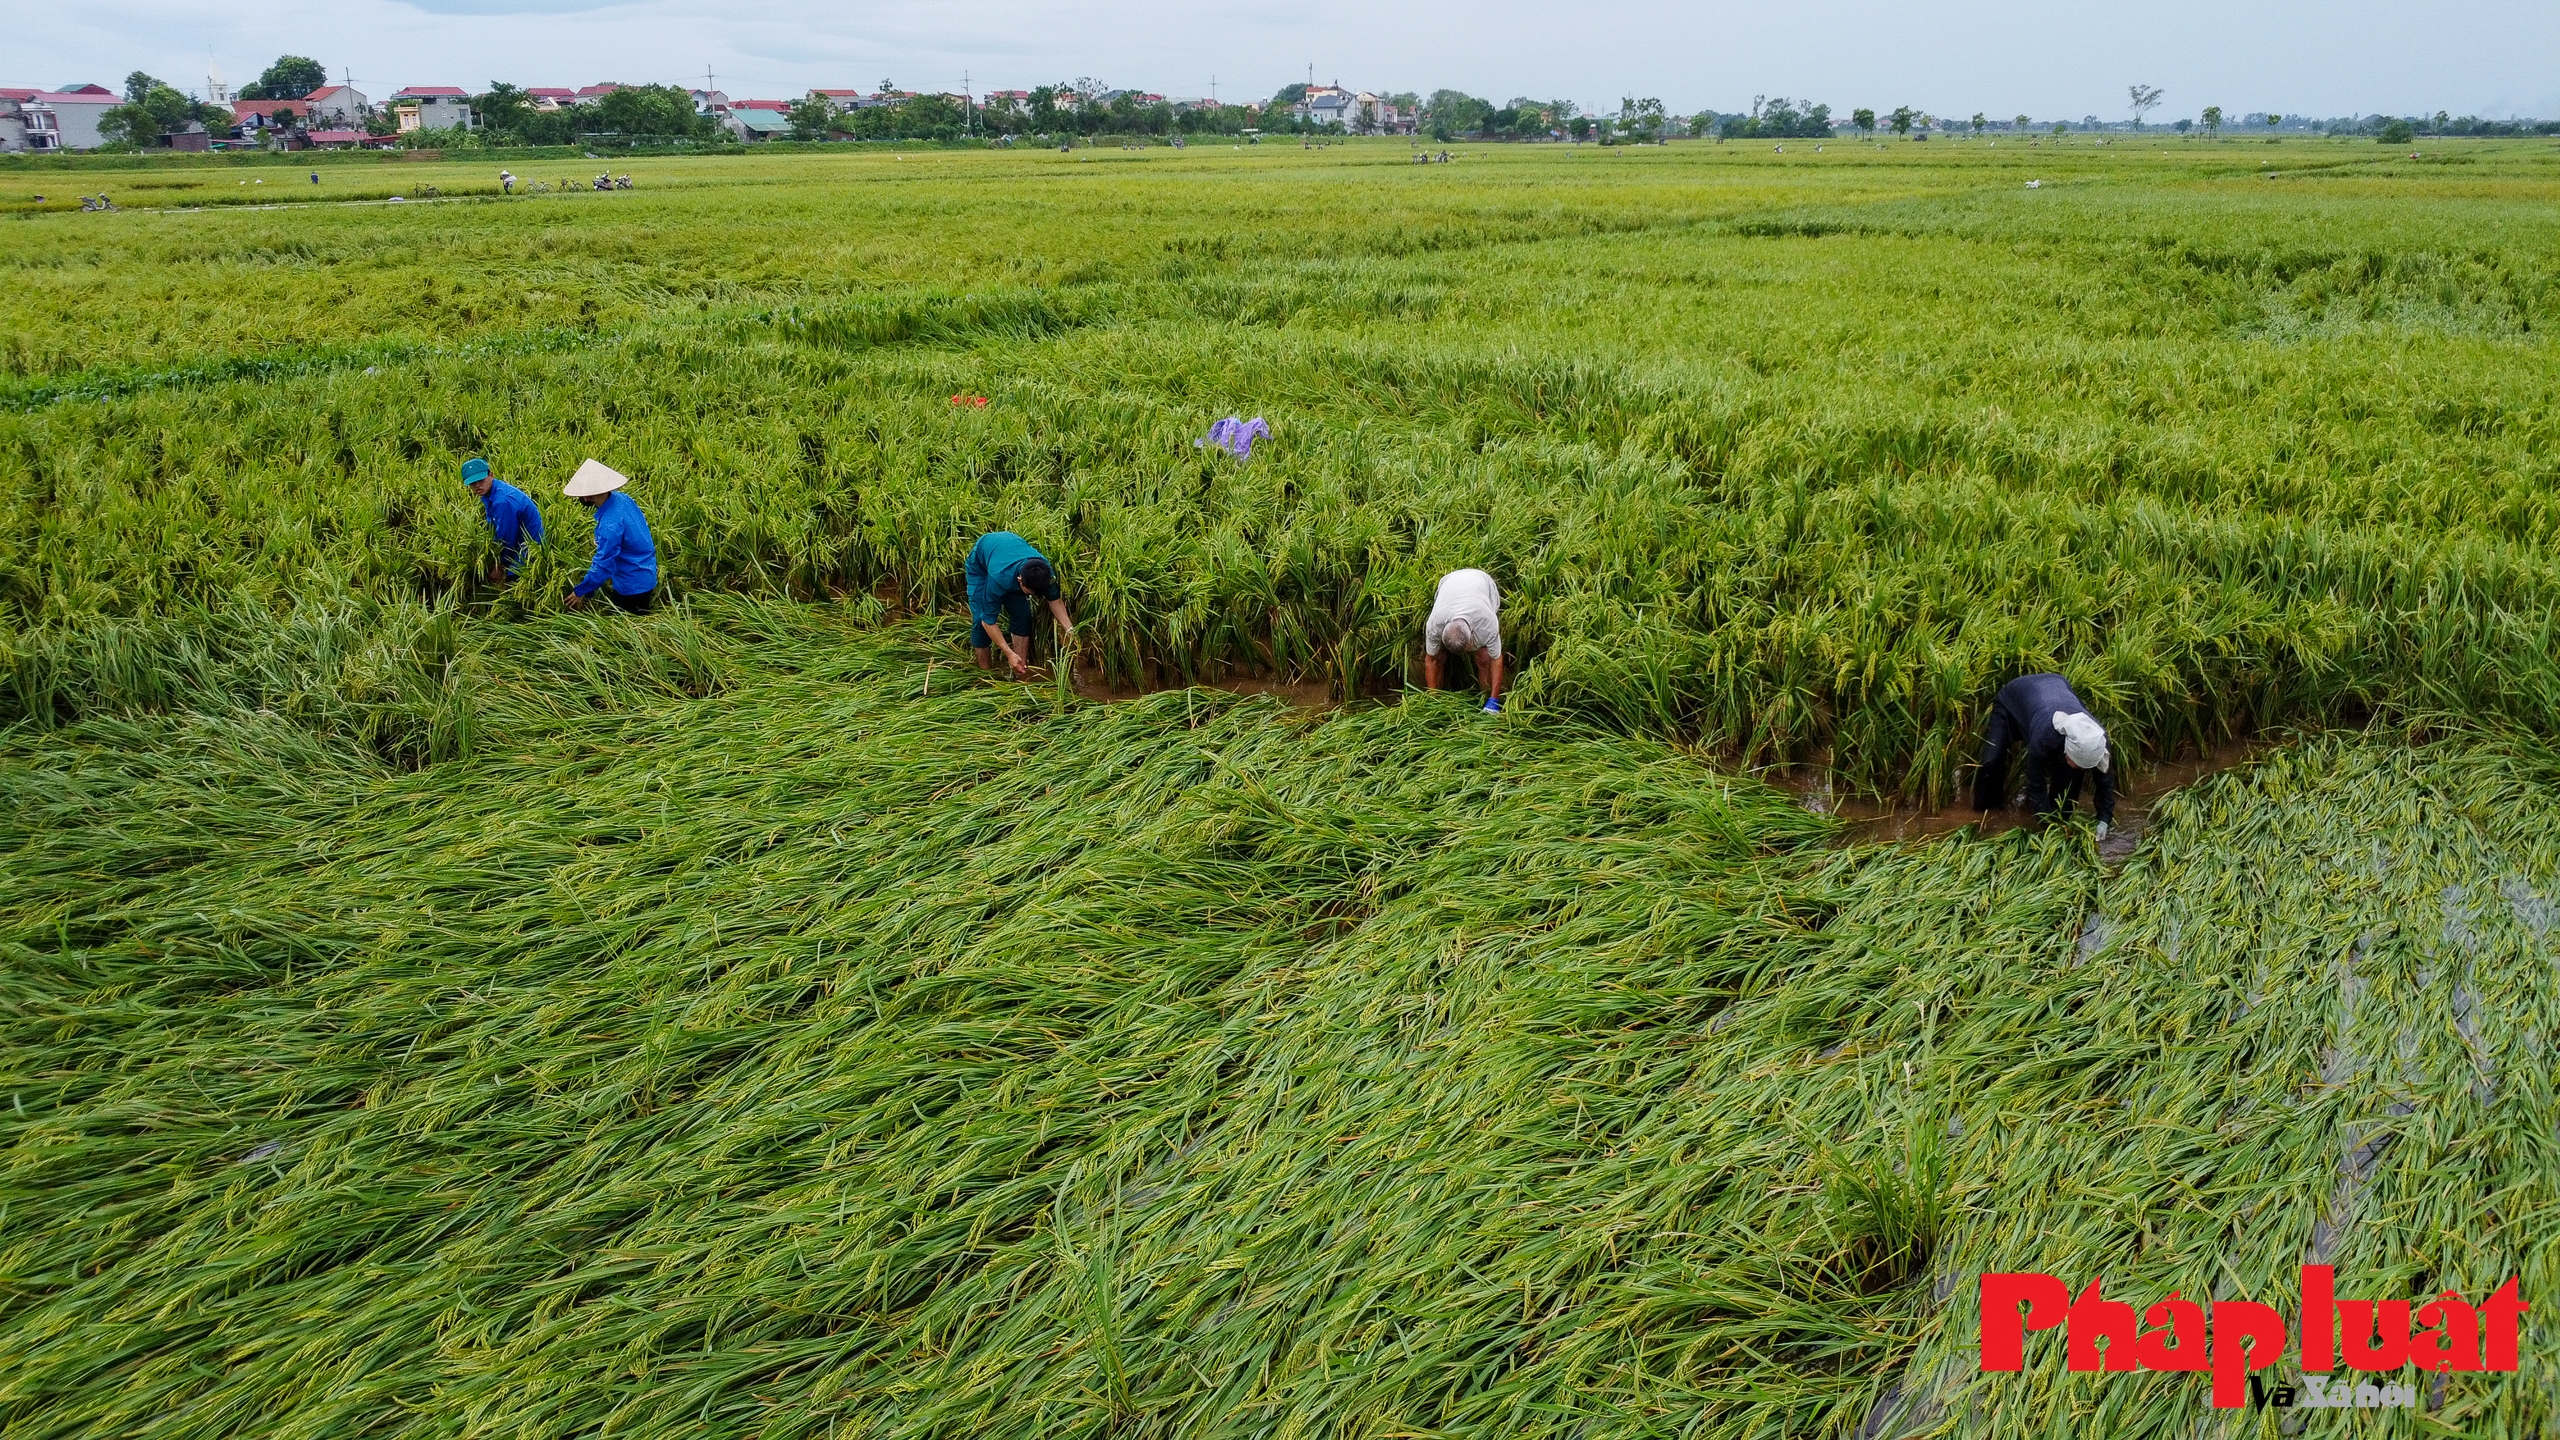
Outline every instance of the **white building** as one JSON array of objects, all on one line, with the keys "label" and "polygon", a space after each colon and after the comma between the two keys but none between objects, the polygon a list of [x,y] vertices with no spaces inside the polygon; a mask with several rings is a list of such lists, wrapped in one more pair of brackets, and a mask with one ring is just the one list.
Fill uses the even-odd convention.
[{"label": "white building", "polygon": [[[68,91],[5,92],[26,97],[15,101],[19,144],[28,151],[77,150],[96,149],[107,142],[98,129],[98,121],[121,101],[121,97],[96,85],[85,85]],[[6,133],[0,133],[0,143],[6,143]]]},{"label": "white building", "polygon": [[466,93],[456,86],[406,87],[391,98],[392,111],[400,133],[422,130],[471,129],[477,125]]},{"label": "white building", "polygon": [[[29,151],[52,148],[49,134],[40,133],[38,138],[41,143],[30,143],[28,109],[40,92],[32,88],[0,88],[0,153],[24,153]],[[44,119],[50,120],[49,110]]]},{"label": "white building", "polygon": [[339,125],[358,125],[372,107],[366,97],[350,85],[325,85],[305,98],[310,107],[309,118],[316,128],[326,121]]},{"label": "white building", "polygon": [[1344,131],[1356,134],[1411,134],[1416,129],[1413,110],[1395,105],[1388,97],[1367,91],[1351,91],[1337,85],[1310,87],[1292,113],[1299,119],[1321,124],[1339,124]]}]

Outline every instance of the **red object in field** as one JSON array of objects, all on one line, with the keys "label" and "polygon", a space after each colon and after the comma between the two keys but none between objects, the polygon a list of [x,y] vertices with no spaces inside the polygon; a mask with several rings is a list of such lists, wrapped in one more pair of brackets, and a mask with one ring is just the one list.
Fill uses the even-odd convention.
[{"label": "red object in field", "polygon": [[982,408],[988,405],[989,401],[987,397],[976,395],[956,394],[950,397],[950,403],[954,405]]}]

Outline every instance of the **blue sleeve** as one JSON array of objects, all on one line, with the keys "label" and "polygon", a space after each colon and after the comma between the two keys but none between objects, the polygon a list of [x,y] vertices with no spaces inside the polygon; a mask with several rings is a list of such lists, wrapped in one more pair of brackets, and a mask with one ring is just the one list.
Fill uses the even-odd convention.
[{"label": "blue sleeve", "polygon": [[973,622],[980,625],[995,623],[1000,617],[986,555],[987,541],[982,537],[973,547],[967,558],[965,569],[967,592]]},{"label": "blue sleeve", "polygon": [[619,507],[608,505],[599,509],[596,524],[594,557],[586,574],[574,588],[574,593],[582,597],[592,594],[607,581],[611,560],[621,550],[623,525]]},{"label": "blue sleeve", "polygon": [[544,538],[543,522],[538,506],[528,499],[520,508],[523,533],[527,534],[533,542],[540,543]]}]

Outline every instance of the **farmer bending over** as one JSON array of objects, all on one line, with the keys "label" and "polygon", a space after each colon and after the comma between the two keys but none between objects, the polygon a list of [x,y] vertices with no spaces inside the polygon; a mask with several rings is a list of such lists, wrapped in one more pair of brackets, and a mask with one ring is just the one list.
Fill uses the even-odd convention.
[{"label": "farmer bending over", "polygon": [[1012,532],[994,532],[980,537],[966,558],[965,575],[972,622],[970,641],[979,669],[992,668],[993,647],[1002,646],[1014,674],[1028,677],[1031,651],[1032,597],[1043,597],[1063,637],[1076,632],[1050,564],[1030,543]]},{"label": "farmer bending over", "polygon": [[1424,672],[1427,689],[1442,689],[1445,650],[1471,654],[1488,696],[1483,708],[1486,713],[1500,713],[1504,666],[1499,624],[1500,594],[1494,578],[1481,569],[1462,569],[1448,573],[1439,583],[1434,604],[1426,622]]},{"label": "farmer bending over", "polygon": [[653,539],[640,507],[621,490],[628,478],[593,459],[586,460],[563,491],[595,512],[595,552],[590,568],[565,600],[574,609],[601,588],[614,607],[633,615],[650,611],[656,599],[658,575]]},{"label": "farmer bending over", "polygon": [[1997,694],[1975,783],[1974,808],[1986,814],[2005,801],[2010,749],[2024,743],[2028,808],[2037,815],[2067,813],[2087,775],[2093,772],[2098,837],[2106,837],[2114,816],[2115,796],[2107,734],[2061,675],[2049,672],[2023,676],[2006,684]]},{"label": "farmer bending over", "polygon": [[501,553],[488,574],[491,584],[502,584],[517,577],[525,548],[544,539],[543,522],[538,508],[523,491],[492,476],[488,461],[475,457],[464,462],[460,472],[468,489],[482,500],[485,519],[492,529]]}]

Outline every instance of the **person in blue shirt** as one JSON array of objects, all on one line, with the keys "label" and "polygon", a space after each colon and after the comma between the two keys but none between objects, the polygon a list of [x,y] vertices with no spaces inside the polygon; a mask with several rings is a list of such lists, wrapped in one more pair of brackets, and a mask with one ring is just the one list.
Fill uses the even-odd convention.
[{"label": "person in blue shirt", "polygon": [[492,476],[488,461],[477,456],[464,462],[461,473],[466,486],[483,503],[484,517],[496,536],[500,554],[487,576],[492,584],[502,584],[517,577],[526,548],[544,539],[542,515],[525,492]]},{"label": "person in blue shirt", "polygon": [[656,600],[658,576],[653,538],[638,504],[621,491],[628,478],[595,460],[587,459],[569,482],[563,493],[595,511],[595,553],[590,567],[565,600],[574,609],[600,589],[616,608],[632,614],[649,612]]},{"label": "person in blue shirt", "polygon": [[1032,597],[1044,598],[1062,636],[1072,636],[1075,629],[1049,561],[1023,538],[1010,532],[995,532],[980,537],[966,558],[965,573],[972,624],[969,638],[979,669],[992,668],[994,647],[1001,646],[1015,675],[1028,677],[1031,654]]}]

